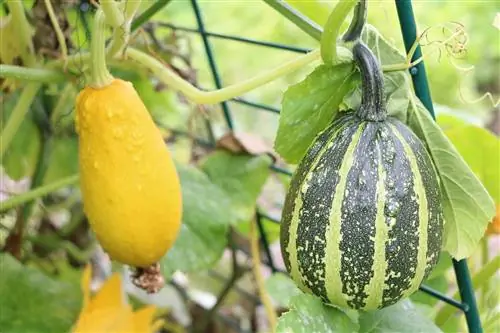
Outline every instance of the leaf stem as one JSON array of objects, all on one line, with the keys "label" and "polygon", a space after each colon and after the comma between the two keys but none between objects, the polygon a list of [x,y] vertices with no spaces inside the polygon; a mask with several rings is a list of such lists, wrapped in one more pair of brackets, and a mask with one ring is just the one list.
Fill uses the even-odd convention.
[{"label": "leaf stem", "polygon": [[18,195],[8,199],[0,203],[0,214],[10,209],[48,194],[66,186],[72,185],[76,183],[79,179],[79,175],[74,175],[69,177],[68,177],[49,184],[45,185],[24,193]]},{"label": "leaf stem", "polygon": [[146,22],[155,14],[164,7],[172,1],[173,0],[157,0],[147,9],[143,12],[132,22],[131,27],[131,31],[133,32],[136,30]]},{"label": "leaf stem", "polygon": [[325,29],[321,37],[321,55],[323,60],[325,64],[334,65],[337,59],[337,40],[339,33],[340,28],[349,13],[354,7],[359,0],[344,0],[338,2],[331,13],[325,25]]},{"label": "leaf stem", "polygon": [[66,81],[70,79],[69,77],[59,70],[46,69],[40,68],[29,68],[21,66],[10,65],[0,64],[0,77],[5,78],[12,78],[20,80],[25,80],[34,82],[45,83],[55,83],[62,82]]},{"label": "leaf stem", "polygon": [[113,0],[106,0],[100,2],[100,7],[104,13],[106,18],[106,22],[113,27],[117,28],[124,23],[125,18],[123,14],[120,10],[117,3]]},{"label": "leaf stem", "polygon": [[[91,74],[89,85],[98,89],[108,85],[113,81],[113,77],[107,69],[106,60],[105,33],[105,17],[104,12],[100,9],[98,9],[94,17],[93,30],[91,41],[91,48],[90,53],[91,62],[90,66]],[[108,3],[108,1],[103,1],[101,4]]]},{"label": "leaf stem", "polygon": [[319,41],[321,38],[323,31],[321,27],[316,23],[305,16],[299,11],[298,11],[282,0],[262,0],[267,4],[281,14],[286,18],[292,22],[299,28],[313,38]]},{"label": "leaf stem", "polygon": [[260,296],[262,302],[265,308],[271,329],[272,332],[275,332],[277,321],[276,313],[273,306],[269,295],[266,290],[261,270],[261,262],[259,250],[258,239],[256,228],[256,220],[250,222],[250,239],[251,251],[252,263],[253,271],[257,286]]},{"label": "leaf stem", "polygon": [[44,0],[47,11],[48,14],[53,27],[56,34],[57,40],[59,44],[63,61],[67,60],[68,53],[66,41],[65,37],[62,31],[57,18],[54,12],[53,7],[50,0]]},{"label": "leaf stem", "polygon": [[153,57],[136,49],[130,48],[126,52],[127,56],[135,60],[155,74],[163,82],[173,89],[181,92],[189,99],[198,104],[215,104],[230,99],[257,88],[279,77],[297,70],[319,58],[319,50],[315,50],[290,61],[272,70],[256,76],[252,78],[224,88],[208,92],[199,90]]},{"label": "leaf stem", "polygon": [[41,84],[37,83],[30,83],[25,87],[20,95],[16,105],[13,110],[5,126],[2,130],[0,137],[0,160],[2,160],[4,154],[7,150],[18,129],[19,128],[37,93],[41,86]]}]

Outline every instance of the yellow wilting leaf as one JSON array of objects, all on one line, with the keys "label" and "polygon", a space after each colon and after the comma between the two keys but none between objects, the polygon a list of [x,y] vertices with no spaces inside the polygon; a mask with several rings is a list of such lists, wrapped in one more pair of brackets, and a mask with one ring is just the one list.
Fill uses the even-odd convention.
[{"label": "yellow wilting leaf", "polygon": [[497,207],[496,211],[496,215],[488,226],[486,233],[488,235],[500,235],[500,204],[498,204]]},{"label": "yellow wilting leaf", "polygon": [[148,306],[134,312],[131,306],[126,302],[122,288],[122,283],[120,275],[116,273],[109,278],[100,289],[94,297],[90,296],[91,269],[89,264],[83,272],[81,287],[83,292],[83,306],[78,319],[72,331],[74,333],[94,333],[98,332],[117,333],[145,333],[152,332],[160,326],[163,321],[153,320],[156,310],[156,306]]}]

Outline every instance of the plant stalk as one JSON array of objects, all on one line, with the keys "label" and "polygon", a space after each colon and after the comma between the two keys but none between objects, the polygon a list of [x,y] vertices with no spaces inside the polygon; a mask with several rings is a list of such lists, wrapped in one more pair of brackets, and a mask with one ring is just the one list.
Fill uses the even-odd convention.
[{"label": "plant stalk", "polygon": [[103,0],[105,1],[100,1],[100,8],[104,13],[106,17],[106,22],[110,25],[115,28],[117,28],[121,25],[122,25],[125,19],[124,15],[120,10],[117,3],[113,0]]},{"label": "plant stalk", "polygon": [[32,102],[41,86],[41,84],[37,83],[29,83],[23,90],[5,126],[2,130],[0,137],[0,160],[3,160],[3,157],[16,133],[22,122],[32,103]]},{"label": "plant stalk", "polygon": [[288,62],[270,71],[254,77],[250,79],[218,90],[207,92],[198,89],[169,69],[153,57],[141,51],[132,48],[128,48],[126,52],[127,56],[135,60],[155,74],[164,83],[173,89],[181,92],[189,99],[198,104],[216,104],[225,101],[257,88],[279,77],[299,69],[319,58],[319,50],[316,50]]},{"label": "plant stalk", "polygon": [[44,196],[61,188],[75,184],[79,179],[79,175],[74,175],[57,181],[37,188],[10,198],[0,203],[0,213],[5,212],[10,209],[38,198]]},{"label": "plant stalk", "polygon": [[21,66],[10,65],[0,64],[0,77],[5,78],[11,78],[19,80],[23,80],[42,83],[57,83],[66,81],[71,79],[60,70],[55,70],[43,68],[29,68]]},{"label": "plant stalk", "polygon": [[359,0],[345,0],[343,1],[339,1],[333,10],[328,19],[325,25],[325,29],[321,37],[321,55],[324,62],[326,64],[332,65],[336,63],[337,59],[337,41],[339,34],[340,28],[349,13],[354,7]]}]

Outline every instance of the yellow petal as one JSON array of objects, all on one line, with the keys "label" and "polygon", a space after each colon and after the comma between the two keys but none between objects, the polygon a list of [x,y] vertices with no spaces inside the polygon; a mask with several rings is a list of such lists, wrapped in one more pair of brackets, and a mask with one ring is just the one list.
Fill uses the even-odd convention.
[{"label": "yellow petal", "polygon": [[92,299],[88,310],[92,311],[96,309],[111,308],[115,308],[117,309],[127,307],[124,297],[122,289],[122,284],[120,275],[118,273],[114,273],[103,285]]},{"label": "yellow petal", "polygon": [[156,312],[156,308],[153,304],[142,308],[134,313],[133,317],[135,332],[152,332],[152,327],[154,316]]},{"label": "yellow petal", "polygon": [[109,333],[114,332],[118,332],[122,333],[127,332],[134,332],[134,323],[132,319],[133,314],[131,310],[126,308],[104,308],[102,309],[98,309],[94,311],[85,313],[84,315],[80,317],[72,332],[75,333],[96,333],[103,332]]}]

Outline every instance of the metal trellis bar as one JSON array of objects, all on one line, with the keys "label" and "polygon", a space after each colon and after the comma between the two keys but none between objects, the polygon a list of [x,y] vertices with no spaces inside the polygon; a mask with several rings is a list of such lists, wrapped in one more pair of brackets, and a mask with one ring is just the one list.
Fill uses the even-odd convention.
[{"label": "metal trellis bar", "polygon": [[[473,288],[467,263],[465,259],[459,261],[453,260],[453,265],[461,298],[463,305],[461,308],[465,314],[468,328],[470,333],[482,333],[482,328]],[[417,29],[411,0],[396,0],[396,7],[406,50],[408,53],[417,38]],[[418,64],[409,70],[411,75],[416,95],[428,110],[435,120],[435,117],[433,105],[425,69],[423,61]],[[418,46],[413,56],[412,61],[416,60],[422,56],[421,48]]]},{"label": "metal trellis bar", "polygon": [[178,26],[173,24],[162,22],[157,23],[157,25],[162,27],[166,27],[175,30],[191,33],[201,34],[202,33],[209,37],[212,37],[220,39],[230,40],[250,44],[262,46],[270,48],[275,48],[280,50],[284,50],[297,53],[307,53],[311,51],[311,49],[304,48],[283,44],[258,40],[236,36],[205,31],[204,33],[200,30],[186,27]]}]

